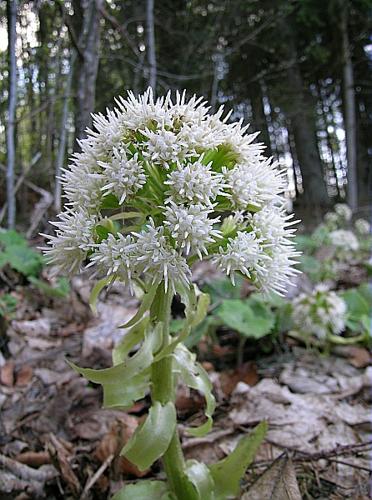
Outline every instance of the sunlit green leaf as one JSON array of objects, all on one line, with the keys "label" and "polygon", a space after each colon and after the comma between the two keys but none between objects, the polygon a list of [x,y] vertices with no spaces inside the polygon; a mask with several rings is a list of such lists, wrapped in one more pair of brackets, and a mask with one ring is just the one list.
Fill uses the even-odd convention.
[{"label": "sunlit green leaf", "polygon": [[128,328],[133,326],[141,320],[146,312],[149,310],[155,297],[158,285],[152,285],[147,293],[143,297],[139,308],[136,314],[126,323],[120,326],[120,328]]},{"label": "sunlit green leaf", "polygon": [[199,499],[202,500],[214,500],[214,481],[212,475],[210,471],[206,465],[195,460],[188,460],[186,463],[186,471],[188,478],[195,488]]},{"label": "sunlit green leaf", "polygon": [[96,309],[98,297],[101,291],[115,279],[115,276],[110,276],[103,278],[96,283],[91,292],[89,299],[89,304],[91,308],[91,309],[96,315],[97,309]]},{"label": "sunlit green leaf", "polygon": [[173,403],[169,402],[163,406],[160,402],[155,401],[149,412],[145,422],[137,429],[132,437],[121,451],[121,455],[125,457],[142,471],[147,469],[159,458],[163,455],[168,448],[176,427],[176,419],[177,419],[175,407]]},{"label": "sunlit green leaf", "polygon": [[141,347],[135,355],[121,363],[109,368],[98,370],[87,368],[82,368],[69,361],[70,366],[76,371],[92,382],[103,385],[104,397],[103,403],[104,407],[128,407],[132,405],[134,401],[145,396],[149,383],[150,367],[154,359],[154,354],[159,348],[161,344],[162,338],[161,334],[162,324],[160,324],[154,329],[150,329],[147,333],[144,341]]},{"label": "sunlit green leaf", "polygon": [[205,412],[207,420],[204,424],[199,427],[188,429],[188,431],[191,435],[198,436],[202,436],[209,432],[213,423],[212,416],[214,412],[216,403],[212,391],[212,384],[209,379],[208,375],[200,364],[195,362],[196,356],[192,353],[182,344],[179,344],[176,348],[173,355],[174,359],[174,372],[179,374],[183,382],[189,387],[199,391],[203,394],[206,400],[206,408]]},{"label": "sunlit green leaf", "polygon": [[261,422],[249,435],[242,438],[241,439],[231,454],[224,459],[216,463],[209,466],[215,484],[216,500],[224,500],[227,498],[238,496],[240,489],[240,482],[247,468],[253,460],[260,445],[265,437],[267,430],[267,422]]}]

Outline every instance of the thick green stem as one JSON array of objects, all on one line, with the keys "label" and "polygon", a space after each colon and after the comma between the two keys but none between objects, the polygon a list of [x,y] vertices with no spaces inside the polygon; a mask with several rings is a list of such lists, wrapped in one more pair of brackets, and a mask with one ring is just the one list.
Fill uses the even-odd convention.
[{"label": "thick green stem", "polygon": [[[192,487],[185,474],[185,463],[177,430],[176,429],[169,447],[163,457],[163,462],[169,485],[172,491],[179,500],[186,500],[190,499],[190,489]],[[172,370],[172,358],[168,356],[159,361],[152,366],[152,391],[151,395],[153,401],[158,401],[163,404],[175,401],[175,385],[174,376]],[[163,347],[170,343],[169,325],[170,321],[171,311],[172,294],[169,290],[166,292],[162,283],[158,289],[150,312],[151,316],[151,321],[155,324],[159,322],[163,322]]]}]

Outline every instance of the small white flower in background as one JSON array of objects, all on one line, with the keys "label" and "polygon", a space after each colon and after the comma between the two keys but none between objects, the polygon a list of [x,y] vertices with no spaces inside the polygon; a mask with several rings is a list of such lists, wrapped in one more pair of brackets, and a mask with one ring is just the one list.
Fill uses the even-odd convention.
[{"label": "small white flower in background", "polygon": [[369,222],[367,220],[360,218],[359,218],[354,223],[356,231],[361,235],[366,235],[370,234],[371,230],[371,226]]},{"label": "small white flower in background", "polygon": [[93,116],[93,130],[87,130],[87,138],[80,141],[81,151],[74,154],[70,165],[61,176],[68,208],[60,215],[55,236],[50,236],[47,254],[60,272],[77,273],[84,264],[96,270],[97,274],[117,277],[133,288],[136,283],[147,287],[164,281],[167,288],[175,292],[179,286],[191,286],[191,266],[196,259],[210,259],[234,280],[236,274],[242,274],[263,290],[284,293],[290,279],[296,272],[294,268],[298,254],[291,239],[294,231],[291,217],[285,214],[283,191],[285,174],[274,161],[265,157],[263,144],[255,142],[256,134],[248,134],[243,122],[228,124],[229,114],[224,117],[222,108],[210,116],[204,99],[193,97],[188,101],[185,92],[154,99],[151,89],[136,98],[133,93],[116,100],[117,109]]},{"label": "small white flower in background", "polygon": [[337,228],[339,220],[339,217],[337,213],[333,212],[327,212],[324,217],[324,221],[332,228]]},{"label": "small white flower in background", "polygon": [[346,221],[350,221],[352,218],[352,211],[350,207],[346,204],[336,204],[334,208],[334,212],[340,217]]},{"label": "small white flower in background", "polygon": [[339,230],[332,231],[329,235],[329,238],[332,245],[342,250],[344,253],[349,251],[353,252],[359,250],[359,243],[356,237],[353,232],[346,230],[339,229]]},{"label": "small white flower in background", "polygon": [[347,308],[345,301],[334,292],[329,290],[323,285],[318,285],[311,293],[299,295],[293,302],[293,312],[292,317],[295,329],[306,335],[313,335],[320,340],[325,340],[329,334],[340,335],[345,328]]}]

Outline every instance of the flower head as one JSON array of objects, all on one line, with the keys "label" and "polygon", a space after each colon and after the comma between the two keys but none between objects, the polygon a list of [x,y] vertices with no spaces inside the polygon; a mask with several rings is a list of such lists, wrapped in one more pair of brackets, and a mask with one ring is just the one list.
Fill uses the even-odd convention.
[{"label": "flower head", "polygon": [[344,252],[352,251],[351,252],[358,250],[359,244],[357,239],[353,232],[346,230],[341,229],[333,231],[329,234],[330,241],[333,246],[339,248]]},{"label": "flower head", "polygon": [[202,99],[195,96],[188,100],[184,92],[155,99],[150,89],[138,97],[130,92],[127,99],[118,97],[116,109],[93,117],[93,130],[87,130],[87,138],[80,141],[81,151],[74,154],[70,166],[61,174],[67,206],[56,224],[56,235],[49,237],[48,252],[50,258],[62,272],[76,273],[85,263],[99,274],[120,278],[132,287],[135,282],[146,289],[162,282],[173,292],[191,284],[191,266],[196,259],[210,259],[233,279],[238,274],[242,274],[263,290],[273,290],[283,294],[294,271],[297,253],[291,239],[294,223],[283,209],[284,174],[276,163],[264,156],[264,145],[255,142],[256,134],[248,134],[242,122],[228,123],[229,114],[225,115],[222,107],[213,115]]},{"label": "flower head", "polygon": [[138,153],[134,154],[132,158],[128,158],[124,145],[118,148],[114,147],[112,158],[106,162],[98,162],[103,169],[101,173],[94,175],[104,183],[101,189],[105,194],[114,194],[119,201],[119,205],[122,205],[125,199],[136,193],[146,182],[146,177],[144,169],[138,158]]},{"label": "flower head", "polygon": [[293,302],[293,313],[292,317],[295,327],[306,335],[313,335],[321,340],[325,340],[329,334],[341,334],[345,327],[347,307],[345,301],[334,292],[329,290],[320,283],[311,293],[299,295]]}]

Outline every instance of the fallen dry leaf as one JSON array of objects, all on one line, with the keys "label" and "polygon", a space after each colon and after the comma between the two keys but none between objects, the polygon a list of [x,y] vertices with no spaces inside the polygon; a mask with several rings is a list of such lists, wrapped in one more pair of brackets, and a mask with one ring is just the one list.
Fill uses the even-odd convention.
[{"label": "fallen dry leaf", "polygon": [[351,346],[337,346],[334,348],[334,352],[343,357],[348,358],[348,360],[354,367],[359,368],[364,368],[371,363],[371,354],[366,348],[355,346],[349,345]]},{"label": "fallen dry leaf", "polygon": [[102,439],[95,451],[94,456],[103,464],[110,456],[114,456],[114,468],[117,474],[122,474],[131,475],[140,478],[146,476],[150,470],[141,471],[133,464],[123,457],[120,457],[120,451],[133,434],[139,423],[137,418],[123,413],[123,418],[114,422],[108,432]]},{"label": "fallen dry leaf", "polygon": [[49,452],[45,451],[37,451],[39,452],[31,451],[20,453],[20,454],[15,457],[17,461],[30,466],[34,467],[38,467],[42,465],[49,464],[51,463],[51,458]]},{"label": "fallen dry leaf", "polygon": [[6,386],[11,387],[14,385],[14,363],[13,361],[9,361],[5,363],[5,365],[1,368],[0,373],[0,383]]},{"label": "fallen dry leaf", "polygon": [[33,375],[33,370],[31,366],[27,365],[23,365],[18,371],[16,377],[16,385],[19,386],[27,386],[31,380]]},{"label": "fallen dry leaf", "polygon": [[248,362],[239,367],[238,369],[225,371],[220,374],[221,387],[226,397],[230,397],[230,396],[239,382],[243,382],[251,386],[255,385],[259,379],[257,372],[257,368],[254,363]]},{"label": "fallen dry leaf", "polygon": [[302,498],[297,481],[294,467],[290,458],[286,456],[282,456],[275,460],[271,466],[263,473],[246,493],[242,496],[242,500],[301,500]]}]

